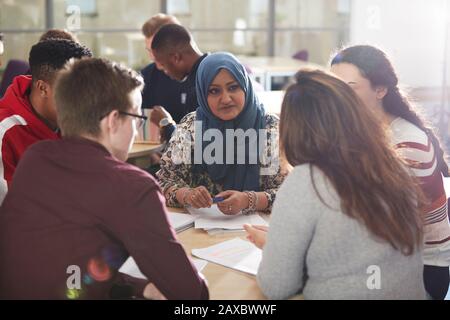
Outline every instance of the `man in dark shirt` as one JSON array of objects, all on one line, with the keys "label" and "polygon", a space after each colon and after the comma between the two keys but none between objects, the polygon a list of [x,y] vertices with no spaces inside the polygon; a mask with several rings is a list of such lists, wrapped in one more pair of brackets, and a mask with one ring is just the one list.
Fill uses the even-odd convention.
[{"label": "man in dark shirt", "polygon": [[[161,27],[153,37],[151,46],[156,66],[172,79],[180,82],[181,90],[181,101],[183,105],[181,114],[185,115],[196,110],[198,106],[195,85],[195,79],[198,67],[207,54],[203,54],[199,49],[188,30],[181,25],[173,24],[168,24]],[[168,122],[163,115],[159,121],[160,127],[166,126]],[[171,123],[172,128],[167,130],[171,134],[162,134],[167,139],[172,134],[174,127]]]},{"label": "man in dark shirt", "polygon": [[[176,124],[187,114],[196,110],[198,106],[195,85],[195,80],[198,67],[201,62],[207,55],[202,53],[197,46],[188,30],[179,24],[166,24],[161,26],[151,40],[151,45],[152,53],[156,67],[152,69],[162,70],[165,75],[177,83],[177,90],[179,90],[179,94],[174,93],[173,98],[180,99],[181,105],[177,103],[176,110],[172,106],[171,111],[161,106],[154,106],[150,121],[160,126],[161,143],[164,143],[159,152],[152,154],[152,165],[146,170],[154,175],[160,168],[159,163],[161,155],[176,128]],[[161,84],[157,84],[159,91],[163,93],[168,90],[170,84],[167,84],[165,79]],[[166,85],[166,89],[161,88]]]},{"label": "man in dark shirt", "polygon": [[[205,299],[209,297],[206,284],[185,253],[168,221],[164,198],[156,181],[147,173],[125,162],[139,127],[145,119],[141,114],[141,94],[142,80],[135,72],[105,60],[89,58],[73,62],[60,73],[55,83],[55,99],[58,110],[58,122],[63,136],[62,140],[38,142],[27,150],[17,168],[11,188],[0,210],[0,299],[96,299],[136,297],[178,299]],[[126,277],[116,271],[130,255],[149,281],[140,281]]]},{"label": "man in dark shirt", "polygon": [[[143,99],[142,104],[142,108],[152,108],[161,106],[169,113],[171,118],[177,123],[183,118],[186,113],[186,105],[182,98],[182,86],[178,81],[173,80],[162,71],[157,68],[155,63],[153,62],[144,68],[141,72],[145,85],[142,93]],[[142,27],[142,32],[145,37],[145,47],[148,53],[149,58],[154,61],[151,46],[153,38],[156,33],[163,25],[170,24],[180,24],[176,17],[160,13],[151,17]],[[161,113],[160,118],[166,116]],[[157,107],[154,111],[159,112]]]}]

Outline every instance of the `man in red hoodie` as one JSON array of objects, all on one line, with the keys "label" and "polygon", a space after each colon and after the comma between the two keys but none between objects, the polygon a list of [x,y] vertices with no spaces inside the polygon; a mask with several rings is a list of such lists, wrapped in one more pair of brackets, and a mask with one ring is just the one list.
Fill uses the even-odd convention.
[{"label": "man in red hoodie", "polygon": [[58,71],[72,58],[92,57],[92,53],[89,49],[69,40],[55,39],[40,42],[34,45],[30,51],[29,62],[32,76],[19,76],[14,79],[12,84],[7,90],[4,96],[0,101],[0,205],[3,200],[11,183],[15,169],[25,150],[36,142],[48,139],[54,140],[60,138],[56,117],[56,109],[53,94],[53,82]]}]

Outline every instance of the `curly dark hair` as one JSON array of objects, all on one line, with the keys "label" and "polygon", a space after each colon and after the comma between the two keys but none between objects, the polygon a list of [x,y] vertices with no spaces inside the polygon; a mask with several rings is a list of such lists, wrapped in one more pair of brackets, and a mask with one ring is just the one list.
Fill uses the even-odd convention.
[{"label": "curly dark hair", "polygon": [[75,58],[79,59],[85,57],[92,57],[92,53],[90,49],[77,43],[76,42],[64,39],[51,39],[49,40],[41,41],[34,45],[31,49],[29,57],[29,62],[33,81],[42,80],[47,82],[51,82],[54,80],[56,72],[64,67],[64,66],[70,59]]},{"label": "curly dark hair", "polygon": [[70,40],[75,42],[79,42],[76,37],[72,33],[62,29],[50,29],[40,36],[39,41],[43,41],[53,39],[65,39]]}]

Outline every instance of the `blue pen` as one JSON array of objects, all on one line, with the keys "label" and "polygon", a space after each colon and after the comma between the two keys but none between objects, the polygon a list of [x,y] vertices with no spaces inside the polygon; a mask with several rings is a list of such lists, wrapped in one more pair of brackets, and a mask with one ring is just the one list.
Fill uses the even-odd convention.
[{"label": "blue pen", "polygon": [[214,197],[213,199],[213,203],[217,203],[221,202],[225,200],[223,197]]}]

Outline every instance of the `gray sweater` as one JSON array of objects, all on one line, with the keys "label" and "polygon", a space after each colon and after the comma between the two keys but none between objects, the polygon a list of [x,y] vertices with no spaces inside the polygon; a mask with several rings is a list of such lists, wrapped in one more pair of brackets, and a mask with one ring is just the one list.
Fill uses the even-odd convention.
[{"label": "gray sweater", "polygon": [[322,171],[316,168],[312,169],[315,184],[322,198],[331,208],[323,204],[317,195],[311,180],[310,164],[297,166],[287,178],[279,190],[274,204],[267,241],[263,251],[263,258],[258,271],[257,280],[264,294],[271,299],[285,299],[302,292],[305,299],[425,299],[425,291],[423,283],[423,266],[420,250],[411,256],[404,256],[401,252],[394,250],[385,240],[377,239],[361,224],[341,212],[339,198],[333,187]]}]

